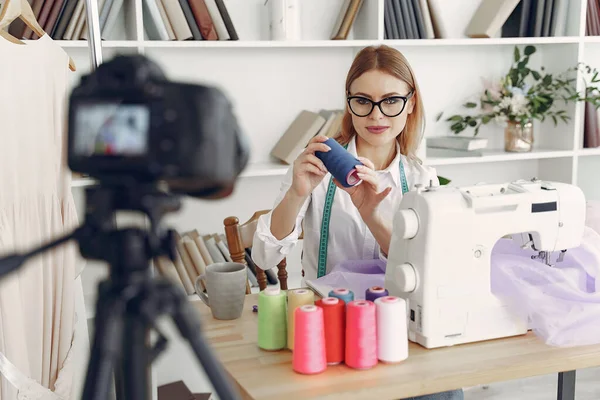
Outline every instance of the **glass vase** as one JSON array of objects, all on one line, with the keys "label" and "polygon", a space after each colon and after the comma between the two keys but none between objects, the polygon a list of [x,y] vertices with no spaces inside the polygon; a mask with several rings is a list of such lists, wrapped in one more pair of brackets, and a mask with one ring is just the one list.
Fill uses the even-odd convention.
[{"label": "glass vase", "polygon": [[505,130],[505,152],[532,152],[534,140],[533,121],[528,121],[523,123],[514,121],[508,121]]}]

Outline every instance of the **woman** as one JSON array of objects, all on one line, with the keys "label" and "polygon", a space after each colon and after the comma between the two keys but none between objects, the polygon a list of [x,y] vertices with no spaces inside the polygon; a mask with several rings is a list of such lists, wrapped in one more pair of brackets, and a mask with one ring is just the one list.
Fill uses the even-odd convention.
[{"label": "woman", "polygon": [[[406,191],[418,184],[440,185],[435,170],[422,165],[415,153],[421,141],[424,124],[424,114],[421,94],[411,67],[401,52],[387,46],[366,47],[356,55],[346,79],[347,106],[343,118],[341,131],[335,139],[366,165],[357,167],[362,184],[346,189],[333,180],[314,152],[330,150],[323,142],[328,139],[317,135],[297,158],[285,177],[273,211],[260,217],[254,238],[252,256],[257,265],[277,265],[297,243],[300,232],[304,230],[302,266],[304,279],[315,279],[331,271],[334,266],[342,261],[386,258],[391,240],[393,214]],[[463,399],[462,390],[420,397],[424,399]],[[322,228],[329,226],[323,230],[326,241],[320,242]]]}]

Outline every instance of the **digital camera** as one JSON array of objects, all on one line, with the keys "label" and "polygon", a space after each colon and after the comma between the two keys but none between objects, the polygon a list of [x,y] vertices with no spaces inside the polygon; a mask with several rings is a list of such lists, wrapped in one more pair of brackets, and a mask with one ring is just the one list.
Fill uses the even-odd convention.
[{"label": "digital camera", "polygon": [[232,105],[222,91],[215,87],[181,82],[170,82],[156,64],[143,55],[117,57],[100,65],[96,70],[82,78],[80,85],[74,88],[69,98],[68,165],[72,171],[89,175],[101,182],[166,182],[171,192],[206,198],[229,194],[233,189],[234,182],[249,160],[249,150],[232,109]]}]

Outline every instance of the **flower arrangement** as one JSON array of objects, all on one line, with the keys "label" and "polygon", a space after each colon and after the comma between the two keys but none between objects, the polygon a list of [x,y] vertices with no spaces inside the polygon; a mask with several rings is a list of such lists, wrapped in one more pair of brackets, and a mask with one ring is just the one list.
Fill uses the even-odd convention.
[{"label": "flower arrangement", "polygon": [[[530,58],[537,50],[534,46],[528,45],[521,51],[515,45],[514,52],[514,62],[506,74],[497,83],[485,79],[484,90],[477,103],[473,102],[466,102],[463,106],[468,109],[474,110],[479,108],[478,112],[467,115],[454,114],[446,118],[450,125],[450,129],[456,134],[472,128],[476,137],[481,126],[493,122],[503,126],[510,124],[525,125],[536,119],[542,122],[548,118],[553,120],[555,127],[560,120],[566,123],[570,118],[565,109],[560,107],[561,103],[565,106],[571,101],[588,101],[600,107],[600,91],[594,86],[586,85],[585,93],[581,95],[577,91],[575,86],[577,71],[582,67],[582,72],[592,76],[591,83],[599,83],[598,71],[582,64],[555,75],[546,72],[545,68],[541,67],[539,71],[531,68],[529,64]],[[437,121],[443,116],[440,112]]]}]

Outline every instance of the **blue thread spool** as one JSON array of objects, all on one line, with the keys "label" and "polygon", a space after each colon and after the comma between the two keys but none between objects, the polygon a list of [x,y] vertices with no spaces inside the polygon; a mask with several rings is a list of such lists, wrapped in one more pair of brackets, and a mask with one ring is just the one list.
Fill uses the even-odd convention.
[{"label": "blue thread spool", "polygon": [[358,185],[362,181],[358,176],[358,172],[355,167],[358,165],[365,165],[351,154],[333,138],[330,138],[324,143],[332,149],[327,152],[316,151],[315,154],[324,164],[327,169],[336,180],[344,187],[350,187]]},{"label": "blue thread spool", "polygon": [[349,302],[354,300],[354,294],[351,290],[344,288],[337,288],[339,289],[334,289],[329,292],[329,297],[334,297],[338,298],[348,304]]}]

